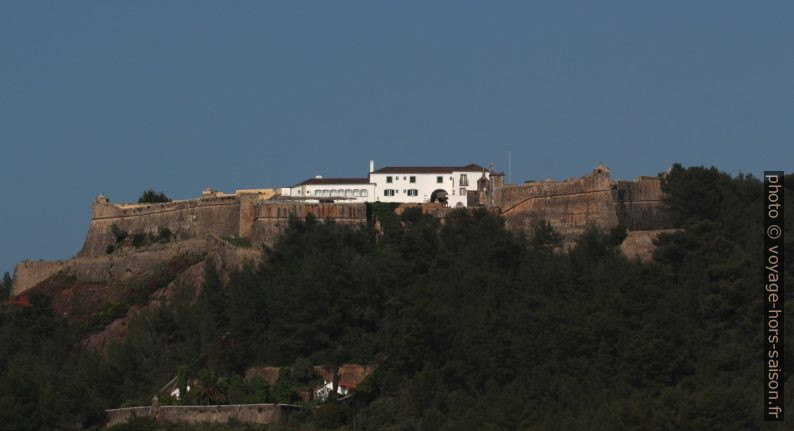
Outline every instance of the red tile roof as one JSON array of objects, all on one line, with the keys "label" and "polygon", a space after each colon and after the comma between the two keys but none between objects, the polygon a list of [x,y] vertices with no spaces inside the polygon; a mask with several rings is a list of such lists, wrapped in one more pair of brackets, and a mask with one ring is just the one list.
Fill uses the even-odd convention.
[{"label": "red tile roof", "polygon": [[8,299],[8,303],[12,305],[27,307],[31,307],[32,305],[30,302],[29,297],[25,294],[12,298]]},{"label": "red tile roof", "polygon": [[427,166],[405,167],[385,167],[374,171],[374,173],[393,173],[397,174],[410,173],[450,173],[454,171],[471,172],[481,172],[485,169],[474,163],[464,166]]},{"label": "red tile roof", "polygon": [[339,184],[343,185],[354,184],[370,184],[369,178],[311,178],[295,185],[294,187],[305,185],[328,185]]}]

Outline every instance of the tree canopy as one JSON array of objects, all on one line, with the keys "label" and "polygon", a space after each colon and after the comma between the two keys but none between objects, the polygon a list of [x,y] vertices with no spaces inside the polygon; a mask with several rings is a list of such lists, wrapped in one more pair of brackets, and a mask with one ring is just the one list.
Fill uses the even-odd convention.
[{"label": "tree canopy", "polygon": [[158,192],[151,188],[142,193],[138,200],[138,203],[160,203],[169,202],[172,200],[168,197],[161,191]]}]

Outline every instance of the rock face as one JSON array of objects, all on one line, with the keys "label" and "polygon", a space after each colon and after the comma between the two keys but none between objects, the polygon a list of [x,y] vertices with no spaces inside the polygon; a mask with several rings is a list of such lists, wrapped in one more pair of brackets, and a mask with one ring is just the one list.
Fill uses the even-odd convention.
[{"label": "rock face", "polygon": [[638,259],[643,262],[650,261],[656,248],[653,242],[661,233],[672,233],[676,231],[675,229],[659,229],[661,230],[630,231],[627,236],[621,244],[620,249],[623,254],[630,259]]},{"label": "rock face", "polygon": [[[261,249],[252,247],[238,247],[216,238],[211,237],[205,240],[192,240],[189,246],[182,248],[182,252],[160,255],[165,259],[135,273],[135,280],[128,281],[146,285],[147,278],[152,278],[152,268],[161,267],[165,261],[174,268],[170,276],[154,276],[162,285],[150,294],[145,304],[131,306],[124,315],[114,320],[97,332],[90,335],[83,340],[83,345],[103,353],[112,342],[121,341],[126,334],[128,323],[145,309],[155,309],[163,305],[169,305],[181,286],[202,286],[205,280],[204,275],[205,267],[208,262],[214,265],[222,281],[226,283],[230,272],[241,267],[247,263],[257,263],[261,257]],[[99,291],[94,295],[101,297],[103,302],[117,302],[124,299],[119,297],[124,292],[125,280],[119,281],[106,281],[94,285],[82,286],[79,293],[84,295],[93,288]],[[54,308],[58,311],[58,302],[65,292],[55,295],[56,301]],[[39,285],[34,289],[41,289],[44,285]],[[91,310],[83,310],[84,314]]]},{"label": "rock face", "polygon": [[[113,253],[94,256],[84,256],[62,261],[24,261],[16,266],[13,280],[12,295],[18,295],[58,274],[71,277],[80,282],[92,284],[114,284],[137,276],[163,262],[167,262],[177,256],[189,253],[199,254],[206,253],[222,240],[215,237],[208,237],[145,246],[138,249],[131,247],[117,251]],[[241,254],[251,254],[250,257],[258,259],[258,250],[242,249]]]}]

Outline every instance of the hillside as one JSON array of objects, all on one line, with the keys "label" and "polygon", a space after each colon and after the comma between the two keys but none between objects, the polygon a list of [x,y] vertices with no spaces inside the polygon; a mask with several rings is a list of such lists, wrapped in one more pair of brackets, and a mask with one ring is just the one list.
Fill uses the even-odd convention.
[{"label": "hillside", "polygon": [[[146,404],[173,375],[196,380],[196,388],[182,403],[299,402],[299,391],[316,381],[313,365],[375,364],[375,373],[360,386],[353,404],[330,404],[315,410],[309,405],[286,426],[290,429],[353,429],[372,430],[391,429],[454,430],[464,429],[723,430],[787,429],[762,424],[761,419],[762,296],[760,287],[762,184],[750,176],[731,177],[714,169],[674,167],[663,180],[667,216],[674,230],[660,233],[651,262],[627,258],[619,249],[626,230],[585,225],[568,251],[560,252],[563,236],[548,222],[535,223],[530,236],[506,229],[506,219],[486,210],[450,211],[442,220],[417,208],[406,208],[398,215],[380,208],[379,224],[319,222],[314,215],[290,219],[269,247],[253,248],[218,237],[190,249],[202,252],[176,253],[131,278],[117,277],[112,284],[92,284],[55,274],[0,309],[0,388],[0,428],[47,429],[100,425],[102,408]],[[282,366],[281,376],[275,384],[242,378],[250,367]],[[122,316],[125,329],[97,336],[114,319]],[[154,241],[137,251],[160,253],[172,246]],[[793,203],[794,176],[787,176],[786,198]],[[789,280],[793,258],[790,234],[786,244]],[[787,336],[786,366],[792,366],[791,337]],[[794,218],[788,205],[786,230],[790,233]],[[121,258],[135,247],[122,241]]]}]

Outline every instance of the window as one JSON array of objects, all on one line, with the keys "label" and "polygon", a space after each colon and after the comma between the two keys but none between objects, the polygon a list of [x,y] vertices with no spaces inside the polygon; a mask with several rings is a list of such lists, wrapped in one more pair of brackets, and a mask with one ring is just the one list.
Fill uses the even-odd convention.
[{"label": "window", "polygon": [[410,189],[408,190],[407,191],[407,195],[410,196],[418,196],[418,190],[416,189]]},{"label": "window", "polygon": [[464,186],[468,186],[468,183],[467,174],[461,174],[460,177],[459,181],[459,185],[463,187]]},{"label": "window", "polygon": [[350,189],[346,190],[345,191],[345,197],[352,197],[352,190]]},{"label": "window", "polygon": [[353,197],[359,197],[360,195],[360,190],[356,189],[354,190],[353,191]]},{"label": "window", "polygon": [[466,196],[467,194],[467,189],[464,187],[460,187],[460,191],[459,194],[463,196]]},{"label": "window", "polygon": [[363,197],[367,197],[368,195],[368,191],[365,189],[363,189],[359,192],[361,192],[360,196]]},{"label": "window", "polygon": [[315,190],[314,193],[315,196],[321,196],[322,192],[319,190]]},{"label": "window", "polygon": [[391,176],[387,176],[386,178],[386,182],[388,183],[392,183],[393,181],[393,177]]},{"label": "window", "polygon": [[410,176],[409,179],[410,183],[415,183],[416,181],[416,177],[414,176]]},{"label": "window", "polygon": [[394,190],[392,189],[384,189],[384,196],[394,196]]},{"label": "window", "polygon": [[329,196],[330,194],[330,190],[323,190],[323,196]]},{"label": "window", "polygon": [[443,177],[441,176],[437,176],[437,183],[443,183]]}]

